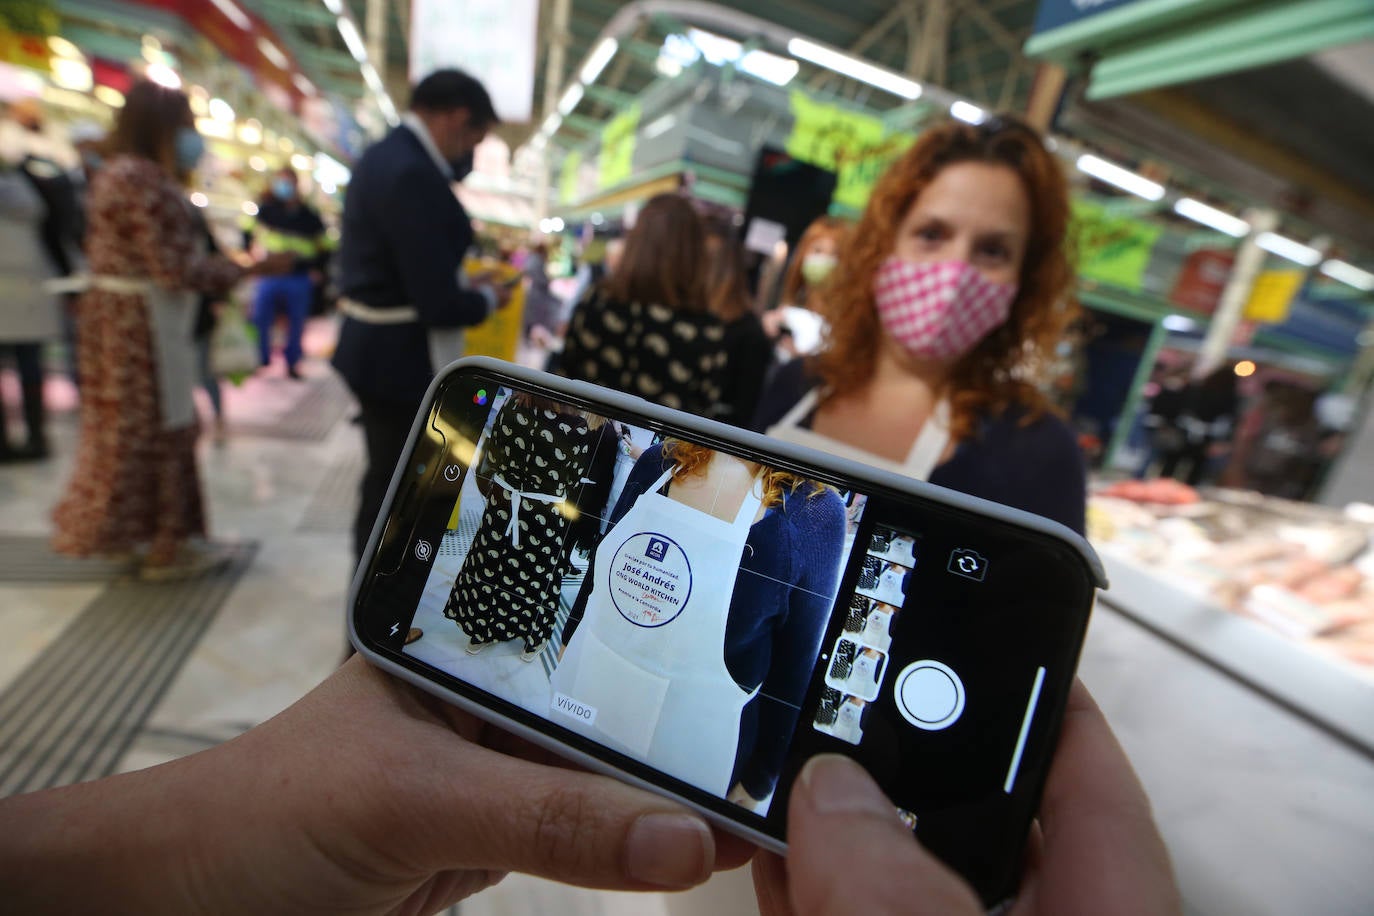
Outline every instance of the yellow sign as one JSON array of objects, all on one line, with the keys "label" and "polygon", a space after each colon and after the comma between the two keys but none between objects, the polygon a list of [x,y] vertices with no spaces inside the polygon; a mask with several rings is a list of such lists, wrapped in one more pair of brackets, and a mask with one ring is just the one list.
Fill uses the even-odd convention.
[{"label": "yellow sign", "polygon": [[0,25],[0,62],[44,72],[50,71],[50,51],[45,40],[42,36],[11,31]]},{"label": "yellow sign", "polygon": [[598,187],[604,189],[623,184],[631,177],[634,154],[641,111],[639,104],[635,103],[607,123],[601,134],[601,147],[599,161]]},{"label": "yellow sign", "polygon": [[[518,285],[513,289],[510,303],[494,312],[487,320],[467,330],[464,336],[464,355],[475,356],[487,356],[507,361],[514,361],[521,335],[524,304],[524,290]],[[516,279],[520,274],[512,267],[501,262],[468,259],[464,264],[464,271],[470,277],[480,273],[492,274],[498,281]]]},{"label": "yellow sign", "polygon": [[914,141],[914,137],[907,134],[889,134],[881,118],[835,105],[814,100],[799,90],[792,90],[790,97],[793,126],[786,144],[786,151],[798,159],[838,173],[834,202],[856,209],[863,209],[877,181]]},{"label": "yellow sign", "polygon": [[559,180],[559,203],[565,205],[575,203],[579,197],[579,191],[580,171],[583,159],[581,153],[574,150],[567,153],[561,166]]},{"label": "yellow sign", "polygon": [[1243,316],[1244,320],[1275,324],[1284,322],[1288,317],[1292,302],[1302,285],[1305,273],[1297,270],[1270,270],[1261,272],[1254,282],[1248,299],[1244,307]]}]

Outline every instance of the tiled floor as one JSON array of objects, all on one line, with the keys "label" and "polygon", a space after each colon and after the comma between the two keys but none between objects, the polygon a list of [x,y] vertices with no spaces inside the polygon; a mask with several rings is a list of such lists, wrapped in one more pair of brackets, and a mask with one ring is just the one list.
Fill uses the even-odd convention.
[{"label": "tiled floor", "polygon": [[[1081,670],[1134,759],[1154,803],[1192,914],[1374,914],[1374,764],[1102,607],[1093,624]],[[350,570],[347,523],[350,507],[337,504],[350,491],[335,478],[357,467],[361,436],[343,415],[319,438],[263,438],[261,425],[290,410],[297,397],[285,378],[268,377],[229,391],[229,409],[242,431],[221,447],[205,442],[201,457],[215,537],[257,541],[261,548],[118,766],[126,770],[157,763],[230,737],[286,707],[331,671],[342,650],[342,598]],[[569,889],[518,875],[463,905],[471,916],[560,911],[578,916],[745,914],[755,911],[746,873],[739,871],[689,895],[622,895]],[[64,627],[103,590],[102,583],[0,583],[0,691],[60,636]],[[53,419],[57,458],[44,465],[0,468],[0,534],[41,534],[68,472],[76,420],[68,410]],[[70,394],[55,385],[53,403],[70,408]],[[320,377],[329,371],[317,361],[307,371]]]}]

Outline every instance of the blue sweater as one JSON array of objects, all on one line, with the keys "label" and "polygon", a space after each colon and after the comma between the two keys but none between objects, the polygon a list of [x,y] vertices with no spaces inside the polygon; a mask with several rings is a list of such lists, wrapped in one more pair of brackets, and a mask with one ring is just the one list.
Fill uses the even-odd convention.
[{"label": "blue sweater", "polygon": [[[1044,414],[1027,424],[1024,409],[1012,408],[1000,415],[983,418],[973,436],[959,443],[953,455],[930,474],[930,483],[1026,511],[1060,522],[1080,534],[1085,530],[1086,494],[1086,472],[1083,456],[1072,430],[1059,418]],[[810,392],[820,381],[807,373],[804,360],[796,359],[780,368],[763,393],[753,427],[764,433]],[[812,418],[808,415],[801,424],[809,428]]]},{"label": "blue sweater", "polygon": [[[724,658],[729,673],[745,690],[760,687],[759,694],[743,709],[735,768],[731,783],[741,782],[748,793],[758,800],[767,797],[775,786],[821,646],[837,588],[846,523],[844,506],[836,491],[803,485],[793,493],[784,493],[782,505],[771,507],[750,529],[734,586],[726,626]],[[611,522],[616,523],[670,465],[659,445],[640,456],[614,509]],[[593,585],[590,570],[562,635],[567,645],[580,620]]]}]

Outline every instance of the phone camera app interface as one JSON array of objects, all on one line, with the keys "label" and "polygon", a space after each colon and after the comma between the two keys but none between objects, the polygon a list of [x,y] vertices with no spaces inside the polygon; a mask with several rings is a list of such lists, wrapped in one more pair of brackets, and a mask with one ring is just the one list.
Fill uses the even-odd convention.
[{"label": "phone camera app interface", "polygon": [[978,582],[982,582],[986,574],[988,562],[979,552],[965,548],[958,548],[951,552],[948,567],[950,573]]},{"label": "phone camera app interface", "polygon": [[[445,530],[433,534],[433,558],[411,627],[422,634],[404,647],[404,653],[605,747],[763,816],[769,811],[817,664],[863,513],[863,496],[545,398],[503,387],[491,389],[491,406],[469,457]],[[866,547],[875,564],[871,587],[849,610],[859,616],[834,653],[847,659],[836,675],[833,734],[859,740],[864,707],[875,700],[887,675],[890,619],[903,602],[904,572],[915,564],[915,540],[893,532]]]}]

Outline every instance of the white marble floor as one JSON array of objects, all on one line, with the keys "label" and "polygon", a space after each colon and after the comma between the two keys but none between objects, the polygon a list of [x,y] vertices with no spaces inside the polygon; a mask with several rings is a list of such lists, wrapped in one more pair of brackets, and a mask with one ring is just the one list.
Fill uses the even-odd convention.
[{"label": "white marble floor", "polygon": [[[1191,912],[1199,916],[1374,913],[1374,763],[1106,609],[1098,609],[1080,671],[1110,716],[1150,792]],[[202,465],[215,536],[261,541],[258,555],[120,766],[130,770],[191,752],[258,723],[293,702],[333,669],[343,648],[342,603],[350,568],[347,530],[297,529],[323,474],[362,450],[359,432],[344,419],[320,442],[234,437],[221,447],[203,444]],[[464,904],[464,913],[482,916],[558,911],[582,916],[740,914],[755,912],[746,872],[736,872],[686,895],[623,895],[572,889],[518,876]],[[43,650],[99,590],[98,584],[0,584],[0,689]],[[68,472],[75,416],[63,410],[52,421],[57,457],[44,465],[0,467],[0,533],[41,533]],[[230,415],[280,409],[288,380],[268,377],[229,392]],[[53,400],[64,409],[71,401],[59,389]],[[311,362],[309,373],[328,372],[321,362]]]}]

